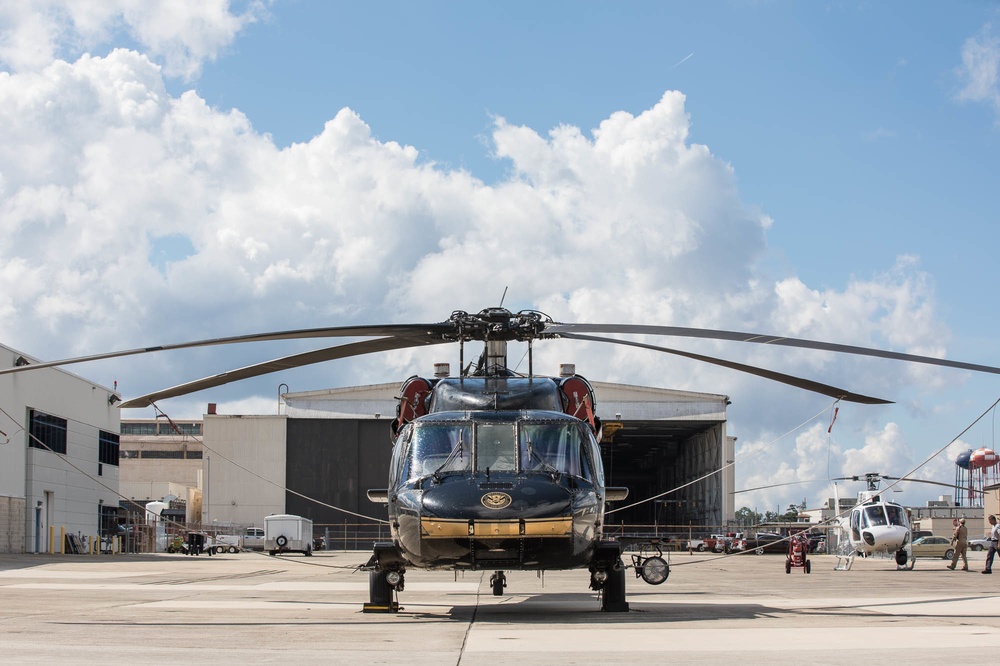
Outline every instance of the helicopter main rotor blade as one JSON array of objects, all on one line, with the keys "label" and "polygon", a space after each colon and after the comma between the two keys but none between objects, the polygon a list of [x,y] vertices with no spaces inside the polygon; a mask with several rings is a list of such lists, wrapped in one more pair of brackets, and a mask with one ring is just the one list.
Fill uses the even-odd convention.
[{"label": "helicopter main rotor blade", "polygon": [[994,374],[1000,374],[1000,367],[991,366],[857,346],[751,333],[683,327],[648,325],[608,324],[554,323],[545,327],[545,333],[567,334],[577,332],[639,334],[714,339],[793,347],[836,352],[875,357],[954,368]]},{"label": "helicopter main rotor blade", "polygon": [[921,483],[940,486],[953,489],[984,494],[984,491],[972,488],[960,486],[953,484],[922,479],[904,478],[899,477],[883,476],[882,478],[888,481],[898,481],[916,483]]},{"label": "helicopter main rotor blade", "polygon": [[733,494],[737,494],[754,491],[786,486],[803,484],[808,483],[814,483],[818,480],[803,480],[799,481],[795,481],[773,484],[753,488],[749,488],[733,491]]},{"label": "helicopter main rotor blade", "polygon": [[859,394],[840,388],[806,379],[768,370],[762,368],[679,350],[632,341],[563,332],[559,336],[563,338],[611,343],[653,350],[676,355],[758,376],[795,387],[850,402],[865,404],[893,404],[888,400]]},{"label": "helicopter main rotor blade", "polygon": [[373,353],[426,345],[440,344],[448,341],[428,338],[414,338],[397,336],[374,339],[315,350],[264,362],[200,379],[128,400],[120,404],[120,408],[134,408],[147,407],[157,400],[175,397],[249,378],[326,361]]},{"label": "helicopter main rotor blade", "polygon": [[858,475],[843,477],[833,477],[831,481],[843,480],[848,481],[864,481],[869,482],[882,480],[891,481],[899,481],[935,485],[953,489],[979,493],[984,495],[984,491],[963,486],[929,480],[899,477],[890,476],[872,473],[867,475]]},{"label": "helicopter main rotor blade", "polygon": [[44,368],[53,367],[162,351],[253,342],[332,337],[403,336],[416,338],[425,337],[429,342],[452,332],[455,328],[449,322],[433,324],[399,324],[312,328],[233,336],[117,351],[45,362],[35,363],[0,369],[0,375]]}]

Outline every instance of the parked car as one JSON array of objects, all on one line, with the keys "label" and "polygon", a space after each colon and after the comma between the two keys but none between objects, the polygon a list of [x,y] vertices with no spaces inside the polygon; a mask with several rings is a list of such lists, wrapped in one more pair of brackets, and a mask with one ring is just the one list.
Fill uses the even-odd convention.
[{"label": "parked car", "polygon": [[826,534],[821,532],[810,532],[805,533],[809,543],[809,552],[814,553],[818,553],[825,552],[826,548]]},{"label": "parked car", "polygon": [[951,559],[954,554],[954,549],[949,538],[938,536],[924,536],[913,541],[912,546],[913,555],[916,557],[939,557],[945,559]]},{"label": "parked car", "polygon": [[707,548],[706,544],[704,539],[693,539],[688,540],[686,547],[692,550],[696,550],[700,552],[704,552]]},{"label": "parked car", "polygon": [[785,554],[788,550],[788,539],[778,534],[770,533],[758,533],[756,536],[747,538],[738,542],[737,549],[752,551],[759,555],[766,553],[780,553]]},{"label": "parked car", "polygon": [[980,551],[985,550],[989,548],[991,544],[990,539],[987,537],[977,539],[969,540],[968,544],[970,550],[976,551]]}]

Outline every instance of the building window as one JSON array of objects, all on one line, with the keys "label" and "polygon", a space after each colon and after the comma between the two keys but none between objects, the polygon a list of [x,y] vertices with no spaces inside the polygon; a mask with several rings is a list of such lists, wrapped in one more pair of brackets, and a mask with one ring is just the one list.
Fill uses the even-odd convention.
[{"label": "building window", "polygon": [[120,438],[118,434],[113,433],[101,430],[99,434],[99,463],[118,466],[120,446]]},{"label": "building window", "polygon": [[122,422],[120,428],[121,435],[157,435],[157,424],[154,422]]},{"label": "building window", "polygon": [[168,422],[159,424],[159,435],[173,435],[177,434],[186,435],[201,435],[201,423],[193,423],[189,422],[185,423],[176,422],[172,424]]},{"label": "building window", "polygon": [[66,454],[67,438],[67,420],[36,410],[29,410],[29,446],[62,454]]},{"label": "building window", "polygon": [[190,450],[186,452],[186,459],[203,459],[203,452],[199,450],[197,451],[192,451]]},{"label": "building window", "polygon": [[180,450],[143,450],[141,455],[142,459],[184,459],[184,452]]},{"label": "building window", "polygon": [[198,422],[126,422],[122,421],[119,432],[123,435],[145,435],[174,436],[179,435],[198,436],[202,435],[202,424]]}]

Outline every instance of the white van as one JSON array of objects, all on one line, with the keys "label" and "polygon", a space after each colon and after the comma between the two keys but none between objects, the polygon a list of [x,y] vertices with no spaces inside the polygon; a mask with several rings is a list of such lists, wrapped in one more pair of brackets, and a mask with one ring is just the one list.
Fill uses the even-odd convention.
[{"label": "white van", "polygon": [[264,524],[265,540],[263,549],[273,556],[278,553],[289,552],[300,552],[307,556],[312,556],[312,542],[313,528],[311,520],[300,516],[287,514],[277,514],[264,517]]}]

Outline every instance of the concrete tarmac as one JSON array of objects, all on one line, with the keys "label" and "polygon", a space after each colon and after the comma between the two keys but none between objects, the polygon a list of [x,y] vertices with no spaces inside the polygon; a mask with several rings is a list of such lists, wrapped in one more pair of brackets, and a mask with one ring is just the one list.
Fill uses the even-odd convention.
[{"label": "concrete tarmac", "polygon": [[221,556],[145,555],[88,556],[0,555],[0,662],[14,664],[223,664],[276,663],[460,665],[519,664],[685,663],[818,664],[973,663],[990,660],[1000,644],[1000,574],[981,575],[985,553],[970,553],[970,572],[949,571],[944,560],[920,558],[913,571],[900,571],[887,559],[857,560],[851,571],[835,571],[833,556],[812,556],[811,575],[798,568],[786,575],[783,555],[672,554],[669,580],[651,587],[628,572],[629,613],[601,613],[597,595],[588,589],[589,572],[510,572],[505,596],[493,597],[488,572],[408,572],[398,614],[365,614],[360,611],[368,596],[368,574],[353,570],[369,557],[364,552],[331,552],[273,557],[248,552]]}]

